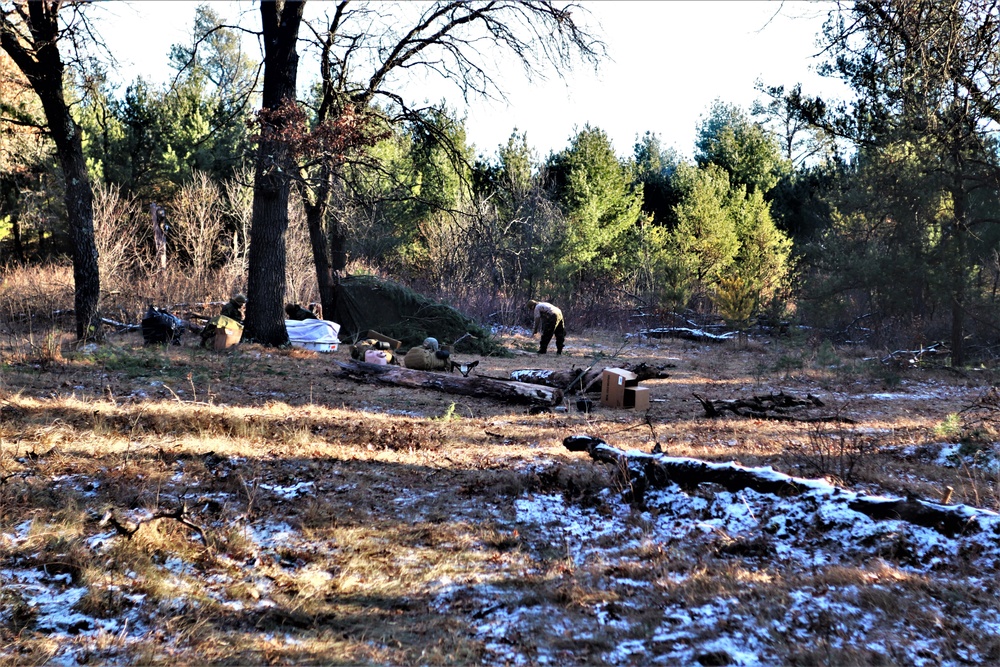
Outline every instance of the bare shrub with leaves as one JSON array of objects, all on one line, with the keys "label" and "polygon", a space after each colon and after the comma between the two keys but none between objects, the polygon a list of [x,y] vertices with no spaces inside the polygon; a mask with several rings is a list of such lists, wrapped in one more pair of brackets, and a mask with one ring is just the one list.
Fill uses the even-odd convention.
[{"label": "bare shrub with leaves", "polygon": [[172,203],[169,220],[172,224],[174,241],[187,257],[196,279],[205,278],[218,253],[218,243],[224,227],[222,215],[222,196],[219,188],[205,172],[196,171],[193,175],[191,181],[183,186]]},{"label": "bare shrub with leaves", "polygon": [[856,483],[862,473],[873,466],[876,447],[871,439],[856,431],[840,429],[830,430],[824,425],[819,425],[808,434],[808,440],[804,443],[792,441],[785,445],[782,457],[784,463],[794,469],[801,470],[804,474],[830,477],[843,484],[848,485]]}]

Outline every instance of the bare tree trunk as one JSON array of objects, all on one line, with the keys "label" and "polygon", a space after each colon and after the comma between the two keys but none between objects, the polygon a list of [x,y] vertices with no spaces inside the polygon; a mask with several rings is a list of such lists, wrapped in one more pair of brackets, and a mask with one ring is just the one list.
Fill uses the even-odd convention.
[{"label": "bare tree trunk", "polygon": [[337,281],[332,265],[329,259],[328,248],[323,222],[328,207],[306,203],[305,209],[316,273],[318,289],[323,312],[330,313],[334,312],[335,289]]},{"label": "bare tree trunk", "polygon": [[[344,267],[346,263],[336,261],[338,256],[334,256],[332,262],[325,227],[325,222],[329,213],[332,195],[334,174],[332,166],[325,164],[321,167],[318,185],[313,192],[303,184],[300,189],[305,210],[315,268],[322,311],[326,313],[336,313],[336,288],[339,273]],[[304,183],[305,177],[299,182]]]},{"label": "bare tree trunk", "polygon": [[[66,179],[65,203],[70,223],[75,291],[74,298],[77,338],[81,340],[101,337],[99,308],[100,280],[98,258],[94,234],[92,201],[93,197],[78,129],[70,116],[68,107],[64,107],[65,115],[62,121],[68,135],[62,141],[56,139],[57,151]],[[49,115],[50,130],[55,139],[56,133],[52,119]],[[60,82],[59,98],[62,98]]]},{"label": "bare tree trunk", "polygon": [[152,224],[154,235],[154,242],[159,265],[161,271],[165,271],[167,267],[167,257],[166,236],[163,228],[162,219],[164,212],[163,208],[154,202],[150,204]]},{"label": "bare tree trunk", "polygon": [[22,264],[26,261],[22,237],[20,218],[20,207],[15,207],[11,215],[11,220],[12,234],[14,245],[15,258]]},{"label": "bare tree trunk", "polygon": [[298,59],[296,42],[305,2],[294,0],[260,2],[265,53],[260,139],[256,161],[252,218],[250,238],[247,294],[248,298],[245,339],[273,347],[288,344],[288,335],[284,323],[286,253],[285,236],[288,225],[289,175],[296,167],[283,132],[288,129],[291,119],[285,111],[295,102]]}]

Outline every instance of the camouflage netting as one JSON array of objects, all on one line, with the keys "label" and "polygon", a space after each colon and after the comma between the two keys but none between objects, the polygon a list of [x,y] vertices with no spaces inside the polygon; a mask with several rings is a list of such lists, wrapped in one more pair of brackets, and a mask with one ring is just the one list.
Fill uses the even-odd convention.
[{"label": "camouflage netting", "polygon": [[444,346],[451,345],[467,334],[471,334],[459,342],[454,352],[505,357],[508,353],[498,342],[489,330],[481,326],[451,306],[431,300],[404,286],[370,276],[354,276],[342,280],[336,290],[336,306],[333,312],[324,316],[341,325],[340,339],[345,342],[353,342],[363,337],[369,329],[402,341],[404,349],[420,345],[425,338],[434,337]]}]

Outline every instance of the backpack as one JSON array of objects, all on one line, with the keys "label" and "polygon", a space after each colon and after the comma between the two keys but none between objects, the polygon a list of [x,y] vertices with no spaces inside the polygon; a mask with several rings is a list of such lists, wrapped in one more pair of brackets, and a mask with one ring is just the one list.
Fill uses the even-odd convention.
[{"label": "backpack", "polygon": [[185,326],[181,319],[168,312],[159,310],[150,305],[141,322],[141,328],[145,345],[162,344],[171,343],[175,345],[181,345],[181,336]]}]

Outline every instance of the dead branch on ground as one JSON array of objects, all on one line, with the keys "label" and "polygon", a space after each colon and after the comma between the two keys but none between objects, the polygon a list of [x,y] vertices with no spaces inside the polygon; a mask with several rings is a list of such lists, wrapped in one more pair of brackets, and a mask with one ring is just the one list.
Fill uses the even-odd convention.
[{"label": "dead branch on ground", "polygon": [[782,392],[765,396],[754,396],[747,399],[725,400],[704,398],[696,393],[691,394],[701,403],[707,418],[717,418],[728,412],[740,417],[765,420],[808,423],[829,422],[856,423],[851,419],[838,414],[815,416],[793,416],[789,411],[801,408],[824,407],[824,403],[819,398],[809,394],[806,399],[797,398]]},{"label": "dead branch on ground", "polygon": [[[564,390],[568,394],[592,392],[600,392],[601,386],[602,374],[606,367],[596,368],[592,367],[563,370],[539,369],[525,369],[510,371],[511,380],[552,387]],[[622,365],[618,367],[636,374],[638,381],[666,378],[670,376],[663,370],[668,366],[654,366],[644,363]]]},{"label": "dead branch on ground", "polygon": [[117,533],[131,539],[138,530],[145,524],[161,519],[172,519],[197,532],[204,545],[210,546],[208,538],[203,528],[189,519],[186,504],[182,504],[173,510],[160,510],[147,517],[134,522],[122,522],[115,515],[113,511],[109,510],[102,519],[99,525],[109,525],[114,528]]}]

